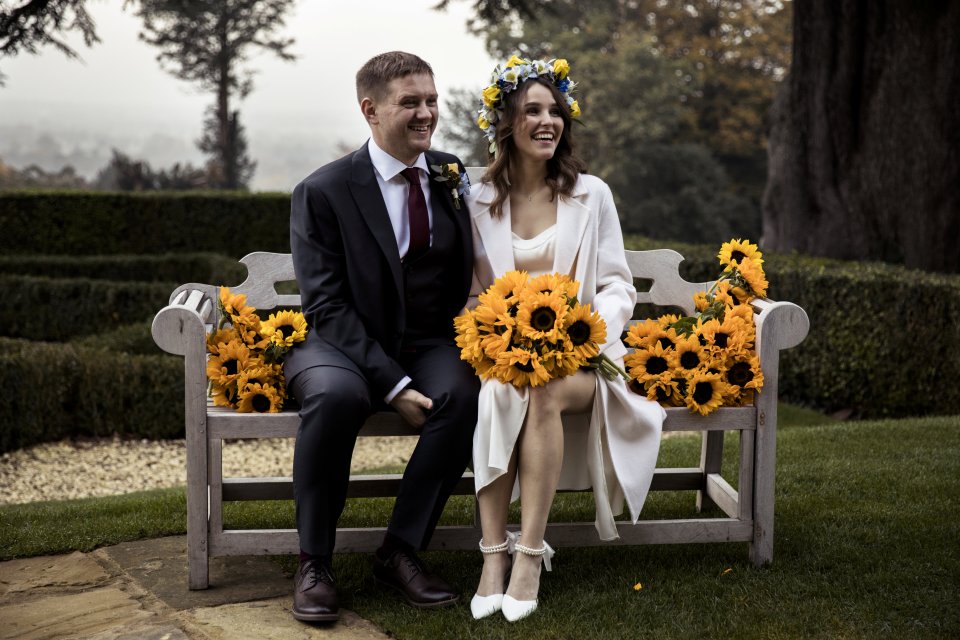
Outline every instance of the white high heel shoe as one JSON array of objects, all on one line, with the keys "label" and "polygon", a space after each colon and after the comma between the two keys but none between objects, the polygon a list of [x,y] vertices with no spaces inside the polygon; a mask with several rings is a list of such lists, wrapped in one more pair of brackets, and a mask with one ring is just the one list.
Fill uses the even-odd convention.
[{"label": "white high heel shoe", "polygon": [[[508,621],[513,622],[528,616],[536,610],[539,600],[518,600],[504,593],[501,604],[501,608],[504,616]],[[544,541],[543,547],[539,549],[532,549],[517,542],[514,546],[515,551],[529,556],[542,557],[543,565],[548,572],[552,570],[551,559],[555,554],[554,549]]]},{"label": "white high heel shoe", "polygon": [[[473,617],[478,620],[489,616],[501,610],[504,594],[500,593],[486,596],[474,595],[470,604]],[[505,541],[499,544],[488,547],[484,546],[481,539],[479,546],[481,553],[488,554],[501,553],[505,551],[509,554],[513,553],[515,543],[518,534],[507,531]]]}]

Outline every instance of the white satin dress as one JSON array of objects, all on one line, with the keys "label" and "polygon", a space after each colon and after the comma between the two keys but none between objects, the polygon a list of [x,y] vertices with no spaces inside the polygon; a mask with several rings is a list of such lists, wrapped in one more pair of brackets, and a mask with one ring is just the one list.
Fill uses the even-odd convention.
[{"label": "white satin dress", "polygon": [[[665,413],[659,405],[629,391],[621,378],[611,381],[591,371],[596,380],[596,391],[591,413],[563,415],[564,453],[559,489],[593,489],[596,506],[596,528],[601,541],[620,538],[614,518],[622,513],[624,501],[628,503],[633,523],[637,521],[651,482],[659,449],[661,428]],[[489,379],[482,381],[479,398],[478,421],[474,436],[474,474],[477,493],[506,472],[527,412],[529,398],[527,389]],[[554,271],[557,240],[557,224],[532,239],[524,239],[512,234],[513,257],[516,269],[528,272],[531,277]],[[519,499],[519,482],[515,481],[511,501]],[[611,423],[617,424],[615,429],[606,428]]]}]

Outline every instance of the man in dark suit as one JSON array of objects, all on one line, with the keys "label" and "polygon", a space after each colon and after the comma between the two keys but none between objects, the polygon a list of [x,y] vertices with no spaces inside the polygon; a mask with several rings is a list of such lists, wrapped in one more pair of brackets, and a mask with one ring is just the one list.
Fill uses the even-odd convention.
[{"label": "man in dark suit", "polygon": [[337,523],[344,506],[353,449],[359,429],[371,412],[390,406],[420,431],[418,443],[406,468],[383,544],[374,556],[374,579],[399,591],[411,605],[424,608],[450,605],[459,597],[443,579],[429,571],[415,553],[427,547],[445,503],[470,460],[479,384],[469,365],[461,361],[454,340],[453,319],[466,303],[472,274],[473,255],[468,211],[431,172],[430,165],[462,164],[453,155],[428,150],[438,117],[437,95],[430,66],[412,53],[392,52],[373,57],[356,74],[359,106],[371,130],[371,140],[357,151],[317,170],[294,188],[291,215],[291,250],[304,313],[310,328],[307,339],[288,354],[284,367],[288,388],[299,403],[301,422],[295,446],[293,477],[301,563],[295,579],[294,617],[308,622],[337,620],[339,603],[331,564]]}]

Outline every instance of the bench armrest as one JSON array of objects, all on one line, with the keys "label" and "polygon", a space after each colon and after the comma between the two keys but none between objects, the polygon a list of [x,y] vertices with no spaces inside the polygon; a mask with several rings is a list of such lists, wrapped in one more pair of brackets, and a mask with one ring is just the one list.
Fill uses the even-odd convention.
[{"label": "bench armrest", "polygon": [[159,347],[168,353],[184,356],[196,349],[198,345],[205,349],[206,326],[214,315],[214,306],[217,294],[216,287],[209,285],[188,284],[177,288],[171,296],[170,303],[158,312],[153,321],[151,330],[154,340]]}]

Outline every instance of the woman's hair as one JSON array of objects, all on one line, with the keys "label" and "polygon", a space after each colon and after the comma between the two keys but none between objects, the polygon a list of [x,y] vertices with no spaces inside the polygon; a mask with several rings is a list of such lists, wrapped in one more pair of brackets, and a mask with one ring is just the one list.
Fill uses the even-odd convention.
[{"label": "woman's hair", "polygon": [[547,172],[546,183],[551,187],[551,199],[556,198],[558,194],[568,196],[572,193],[579,174],[586,172],[586,165],[574,152],[571,128],[572,120],[569,109],[563,96],[552,82],[541,78],[533,78],[524,82],[515,90],[505,95],[502,115],[496,126],[495,139],[497,153],[491,155],[482,181],[494,184],[496,194],[490,209],[492,215],[499,218],[502,214],[502,206],[509,196],[510,183],[508,178],[511,159],[516,151],[513,133],[523,115],[522,105],[526,94],[535,82],[549,89],[559,107],[559,112],[564,125],[556,150],[552,158],[547,161]]}]

